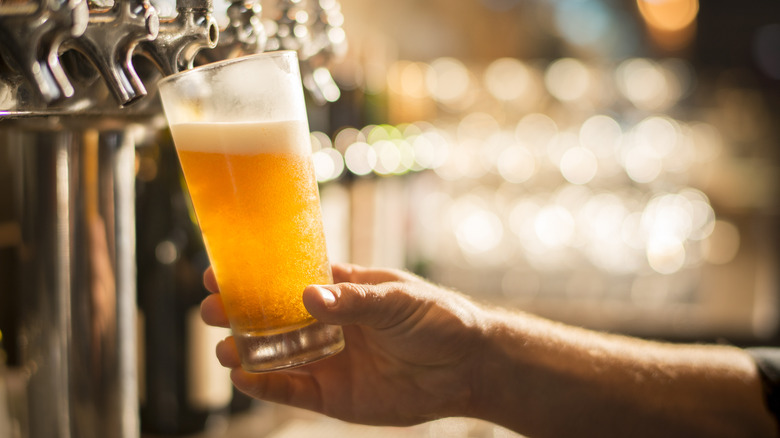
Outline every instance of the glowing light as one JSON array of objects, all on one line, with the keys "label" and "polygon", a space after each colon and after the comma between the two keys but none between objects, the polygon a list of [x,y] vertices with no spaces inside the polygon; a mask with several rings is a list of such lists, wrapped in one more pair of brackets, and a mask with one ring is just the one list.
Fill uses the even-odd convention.
[{"label": "glowing light", "polygon": [[456,200],[450,207],[449,214],[454,233],[459,246],[465,253],[472,254],[484,253],[496,248],[501,243],[503,236],[503,226],[500,219],[486,207],[483,199],[476,195],[468,195]]},{"label": "glowing light", "polygon": [[515,132],[516,139],[520,142],[529,146],[535,155],[541,155],[546,149],[551,140],[557,135],[558,131],[557,125],[549,116],[538,113],[533,113],[525,116],[519,121],[516,127]]},{"label": "glowing light", "polygon": [[664,109],[672,104],[674,95],[670,92],[670,88],[665,71],[655,62],[642,58],[634,58],[622,62],[616,70],[616,83],[621,93],[639,109],[654,110]]},{"label": "glowing light", "polygon": [[359,141],[365,141],[365,139],[361,132],[355,128],[348,127],[340,130],[335,136],[333,140],[333,147],[342,153],[344,153],[350,145]]},{"label": "glowing light", "polygon": [[652,148],[659,156],[664,157],[669,155],[678,145],[680,135],[679,130],[679,125],[671,119],[667,117],[660,117],[654,116],[643,120],[632,129],[632,134],[635,141],[646,143],[647,147]]},{"label": "glowing light", "polygon": [[316,177],[318,182],[322,183],[336,179],[343,173],[345,167],[342,155],[336,150],[332,148],[324,148],[314,153],[312,157]]},{"label": "glowing light", "polygon": [[637,5],[642,16],[649,26],[664,31],[676,31],[683,30],[694,22],[698,13],[699,7],[698,0],[637,0]]},{"label": "glowing light", "polygon": [[527,148],[517,145],[513,145],[502,151],[497,160],[497,169],[500,175],[507,181],[514,183],[522,183],[530,179],[533,175],[536,169],[536,163],[534,158]]},{"label": "glowing light", "polygon": [[585,184],[591,181],[596,175],[598,168],[598,163],[594,154],[588,149],[581,147],[574,147],[567,150],[561,158],[560,165],[560,169],[561,173],[565,179],[574,184]]},{"label": "glowing light", "polygon": [[610,117],[605,115],[596,115],[587,119],[581,126],[579,133],[580,144],[589,149],[599,158],[605,159],[613,157],[622,136],[622,131],[620,126],[617,121]]},{"label": "glowing light", "polygon": [[552,205],[543,208],[538,214],[534,222],[534,228],[539,239],[546,245],[550,247],[557,247],[569,244],[574,234],[575,226],[575,222],[569,211],[560,206]]},{"label": "glowing light", "polygon": [[375,151],[369,144],[362,142],[356,142],[349,146],[346,151],[344,157],[345,163],[350,172],[357,175],[366,175],[372,172],[377,163],[377,159]]},{"label": "glowing light", "polygon": [[395,172],[399,167],[401,163],[401,155],[399,150],[393,142],[388,140],[382,140],[372,144],[377,158],[377,162],[374,170],[380,174],[389,174]]},{"label": "glowing light", "polygon": [[585,96],[591,85],[591,79],[589,71],[581,61],[571,58],[563,58],[552,63],[548,68],[545,74],[544,81],[547,88],[551,95],[562,101],[567,102],[575,101],[581,99]]},{"label": "glowing light", "polygon": [[651,147],[644,143],[634,143],[626,147],[623,152],[622,164],[628,176],[633,180],[639,183],[648,183],[654,181],[661,173],[663,169],[662,157]]},{"label": "glowing light", "polygon": [[670,236],[663,235],[655,237],[648,241],[646,254],[649,265],[654,270],[662,274],[671,274],[680,270],[683,266],[685,261],[686,253],[683,243]]},{"label": "glowing light", "polygon": [[527,66],[519,60],[512,58],[501,58],[492,62],[485,71],[484,79],[487,90],[497,99],[503,101],[510,101],[522,98],[530,90],[531,78],[531,74]]},{"label": "glowing light", "polygon": [[503,235],[502,226],[501,222],[496,215],[491,212],[484,210],[477,210],[467,216],[456,225],[456,237],[460,246],[465,252],[474,253],[482,253],[490,250],[496,247],[500,242]]},{"label": "glowing light", "polygon": [[444,103],[452,103],[465,98],[471,84],[471,80],[467,69],[463,63],[453,58],[440,58],[433,61],[430,65],[426,79],[426,83],[429,92],[435,99]]},{"label": "glowing light", "polygon": [[426,81],[430,67],[426,64],[415,62],[399,61],[392,65],[388,73],[388,84],[392,90],[405,95],[416,98],[421,98],[429,96]]}]

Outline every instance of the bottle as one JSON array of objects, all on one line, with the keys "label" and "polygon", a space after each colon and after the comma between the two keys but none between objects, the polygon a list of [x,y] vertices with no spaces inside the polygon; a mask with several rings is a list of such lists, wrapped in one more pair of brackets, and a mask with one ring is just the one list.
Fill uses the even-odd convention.
[{"label": "bottle", "polygon": [[227,329],[209,327],[201,320],[199,310],[201,301],[208,293],[202,283],[202,275],[209,262],[189,199],[170,134],[163,131],[157,145],[139,147],[136,214],[139,327],[139,384],[141,428],[144,433],[171,435],[191,434],[225,426],[233,392],[228,370],[219,365],[214,352],[216,343],[228,335]]}]

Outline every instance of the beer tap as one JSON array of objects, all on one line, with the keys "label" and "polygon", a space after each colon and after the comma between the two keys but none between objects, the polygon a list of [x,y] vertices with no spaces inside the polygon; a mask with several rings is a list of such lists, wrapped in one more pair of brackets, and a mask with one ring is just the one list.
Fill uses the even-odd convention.
[{"label": "beer tap", "polygon": [[91,11],[89,19],[89,24],[84,34],[77,38],[70,39],[64,42],[63,48],[77,50],[87,57],[101,74],[120,105],[125,106],[146,95],[147,92],[132,63],[133,52],[139,42],[153,40],[157,37],[159,29],[159,17],[149,0],[117,0],[111,9],[104,11]]},{"label": "beer tap", "polygon": [[281,49],[294,50],[298,52],[303,83],[309,94],[318,104],[336,101],[340,96],[340,92],[327,67],[331,61],[345,52],[346,43],[341,26],[343,19],[338,3],[332,0],[278,0],[276,13],[267,27],[269,31],[268,49],[272,50]]},{"label": "beer tap", "polygon": [[0,6],[0,50],[6,62],[34,86],[45,104],[73,95],[74,89],[64,72],[59,62],[58,53],[64,38],[77,37],[83,34],[87,27],[89,13],[86,0],[37,0],[17,5],[12,4]]},{"label": "beer tap", "polygon": [[142,42],[139,47],[139,53],[150,59],[166,76],[192,67],[197,53],[202,49],[216,47],[220,32],[216,20],[213,15],[212,0],[177,0],[177,16],[161,22],[159,32],[156,39]]},{"label": "beer tap", "polygon": [[202,53],[205,62],[210,62],[233,58],[239,56],[263,52],[267,42],[267,33],[261,21],[262,6],[258,0],[234,0],[227,9],[226,13],[228,20],[228,24],[220,33],[220,40],[216,48]]},{"label": "beer tap", "polygon": [[328,68],[331,62],[342,57],[346,53],[347,45],[342,26],[344,20],[339,4],[333,0],[313,0],[309,12],[308,23],[308,36],[300,50],[301,64],[301,72],[303,83],[314,99],[321,104],[338,100],[340,93],[339,89]]}]

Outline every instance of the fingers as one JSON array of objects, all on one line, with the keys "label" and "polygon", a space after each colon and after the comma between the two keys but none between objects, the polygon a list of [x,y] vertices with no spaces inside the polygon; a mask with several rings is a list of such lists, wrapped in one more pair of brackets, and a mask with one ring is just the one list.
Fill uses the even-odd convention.
[{"label": "fingers", "polygon": [[231,336],[217,344],[216,351],[217,357],[222,365],[231,369],[231,379],[237,388],[248,395],[255,398],[294,406],[311,410],[321,410],[319,386],[311,375],[300,369],[267,373],[248,373],[241,368],[240,360],[234,338]]},{"label": "fingers", "polygon": [[206,324],[221,327],[229,327],[229,322],[227,317],[225,311],[222,299],[219,294],[211,294],[204,299],[201,303],[200,312],[201,310],[201,317]]},{"label": "fingers", "polygon": [[240,367],[241,365],[236,344],[233,336],[230,336],[219,342],[216,347],[216,355],[221,365],[228,368],[233,368]]},{"label": "fingers", "polygon": [[358,324],[378,329],[388,328],[401,323],[414,313],[423,303],[405,291],[404,283],[396,282],[376,285],[349,283],[339,283],[331,285],[313,285],[306,288],[303,293],[303,302],[307,310],[317,319],[327,324],[345,325]]},{"label": "fingers", "polygon": [[213,293],[218,293],[219,291],[215,275],[213,271],[212,267],[208,267],[203,275],[203,282],[206,289]]},{"label": "fingers", "polygon": [[321,397],[320,386],[312,375],[300,369],[294,370],[265,373],[249,373],[239,367],[231,369],[231,378],[235,387],[248,395],[255,398],[288,405],[314,411],[321,412],[323,408]]}]

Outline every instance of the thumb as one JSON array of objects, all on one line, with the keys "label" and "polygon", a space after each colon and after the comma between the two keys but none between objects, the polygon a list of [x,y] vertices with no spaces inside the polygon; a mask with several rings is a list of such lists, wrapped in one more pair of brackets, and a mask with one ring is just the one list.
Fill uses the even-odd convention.
[{"label": "thumb", "polygon": [[376,285],[349,283],[340,283],[328,285],[313,285],[306,288],[303,293],[303,302],[308,311],[318,320],[326,324],[345,325],[357,324],[379,329],[389,328],[403,322],[418,309],[422,307],[422,302],[409,294],[401,287],[401,283],[392,282]]}]

